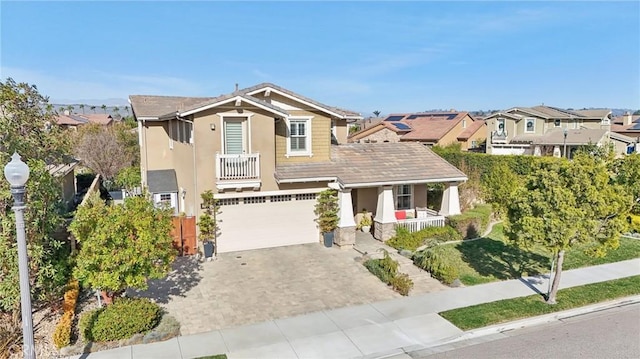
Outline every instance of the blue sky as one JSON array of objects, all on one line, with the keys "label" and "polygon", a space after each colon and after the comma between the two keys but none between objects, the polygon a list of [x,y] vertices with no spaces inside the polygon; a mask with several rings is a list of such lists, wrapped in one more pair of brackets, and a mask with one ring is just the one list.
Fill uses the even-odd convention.
[{"label": "blue sky", "polygon": [[1,2],[1,34],[0,77],[33,83],[55,103],[82,102],[100,104],[115,98],[122,104],[130,94],[213,96],[233,91],[235,82],[244,88],[261,82],[272,82],[322,102],[368,114],[379,109],[383,114],[434,109],[484,110],[543,104],[568,108],[599,107],[640,109],[640,2],[557,2],[483,1],[461,2],[204,2]]}]

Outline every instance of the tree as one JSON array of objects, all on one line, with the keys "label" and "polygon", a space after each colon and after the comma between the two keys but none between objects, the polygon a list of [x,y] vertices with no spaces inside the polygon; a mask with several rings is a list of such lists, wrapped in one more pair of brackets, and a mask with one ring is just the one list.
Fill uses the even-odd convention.
[{"label": "tree", "polygon": [[106,110],[107,108],[108,107],[104,104],[102,105],[101,106],[101,107],[106,115],[107,112]]},{"label": "tree", "polygon": [[508,206],[515,194],[521,184],[521,180],[510,168],[505,162],[500,162],[485,177],[483,181],[482,190],[485,201],[491,204],[494,212],[499,216],[505,215]]},{"label": "tree", "polygon": [[636,110],[638,111],[633,112],[633,115],[640,115],[640,110]]},{"label": "tree", "polygon": [[74,109],[74,106],[70,105],[67,105],[66,109],[68,110],[69,114],[72,114]]},{"label": "tree", "polygon": [[84,104],[80,104],[79,106],[82,111],[83,115],[85,114],[84,108],[85,110],[85,106]]},{"label": "tree", "polygon": [[506,232],[510,240],[525,248],[540,245],[550,253],[556,265],[552,286],[547,298],[549,304],[555,303],[561,276],[565,252],[579,244],[587,244],[591,255],[604,256],[607,250],[617,248],[619,244],[619,236],[626,226],[626,218],[632,204],[631,197],[623,187],[613,181],[606,160],[579,152],[572,161],[564,160],[538,163],[538,168],[526,178],[524,185],[517,189],[508,206]]},{"label": "tree", "polygon": [[629,193],[634,201],[634,206],[630,212],[640,215],[640,153],[634,153],[629,155],[624,156],[621,158],[613,160],[612,169],[613,173],[615,173],[614,182],[625,188]]},{"label": "tree", "polygon": [[201,193],[202,207],[204,210],[203,214],[199,218],[198,226],[200,233],[200,240],[204,242],[213,241],[214,249],[214,258],[217,253],[217,237],[219,229],[217,219],[220,209],[218,202],[214,197],[213,191],[209,190]]},{"label": "tree", "polygon": [[373,114],[377,117],[379,117],[381,113],[379,110],[375,110],[374,112],[373,110]]},{"label": "tree", "polygon": [[101,175],[105,180],[110,181],[114,180],[119,171],[134,164],[137,158],[135,152],[127,142],[131,142],[128,137],[135,137],[135,134],[122,131],[122,124],[116,124],[107,127],[95,124],[89,124],[82,127],[78,134],[74,151],[76,155],[82,162],[86,166],[96,173]]},{"label": "tree", "polygon": [[96,111],[96,106],[92,105],[90,108],[94,113],[95,115]]},{"label": "tree", "polygon": [[124,106],[124,110],[126,111],[128,117],[130,109],[128,105],[126,106]]},{"label": "tree", "polygon": [[70,226],[70,230],[80,244],[80,249],[76,258],[76,267],[72,273],[85,287],[104,290],[109,298],[113,298],[128,288],[143,290],[147,289],[147,280],[164,278],[170,270],[170,266],[176,255],[176,251],[172,246],[171,227],[171,213],[169,209],[155,207],[147,194],[143,196],[128,197],[124,200],[124,204],[111,206],[106,204],[96,195],[91,196],[86,203],[77,210],[75,219]]},{"label": "tree", "polygon": [[118,115],[119,113],[119,109],[120,111],[119,107],[115,106],[113,109],[113,112],[117,113],[115,114]]},{"label": "tree", "polygon": [[[26,185],[27,203],[25,213],[25,226],[28,249],[32,295],[35,305],[54,294],[67,282],[70,274],[70,268],[68,259],[69,249],[65,242],[53,237],[54,231],[58,229],[63,221],[60,212],[62,200],[59,179],[52,176],[46,168],[47,163],[63,163],[65,154],[69,153],[69,139],[57,125],[46,129],[46,122],[51,123],[55,114],[46,97],[42,96],[34,85],[23,83],[17,83],[9,77],[5,82],[0,82],[0,163],[4,166],[13,152],[17,151],[30,168],[30,177]],[[13,203],[7,182],[3,180],[0,183],[0,311],[8,312],[18,319],[20,311],[20,299],[18,265],[14,216],[11,207]]]},{"label": "tree", "polygon": [[131,166],[120,170],[116,176],[115,182],[120,188],[124,189],[129,192],[132,192],[135,187],[141,187],[141,177],[140,168],[135,166]]}]

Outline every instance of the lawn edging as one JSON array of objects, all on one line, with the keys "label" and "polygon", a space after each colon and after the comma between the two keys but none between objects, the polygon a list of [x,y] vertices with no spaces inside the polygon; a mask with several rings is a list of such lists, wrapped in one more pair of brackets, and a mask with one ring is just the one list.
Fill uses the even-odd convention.
[{"label": "lawn edging", "polygon": [[503,332],[538,325],[544,324],[568,318],[609,309],[617,307],[640,303],[640,295],[632,295],[611,300],[557,312],[517,320],[503,323],[496,324],[466,331],[459,336],[449,339],[437,345],[443,345]]}]

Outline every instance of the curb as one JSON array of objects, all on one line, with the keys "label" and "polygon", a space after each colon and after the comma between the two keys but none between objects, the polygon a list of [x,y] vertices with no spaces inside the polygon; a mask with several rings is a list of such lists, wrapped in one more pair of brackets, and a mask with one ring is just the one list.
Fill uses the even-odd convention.
[{"label": "curb", "polygon": [[[618,307],[640,303],[640,295],[634,295],[580,307],[534,317],[526,318],[467,331],[457,336],[443,339],[435,342],[415,345],[385,352],[378,353],[363,357],[366,358],[402,358],[401,354],[424,351],[432,351],[431,355],[437,352],[443,352],[461,347],[459,343],[465,341],[489,336],[527,327],[540,325],[582,315],[606,310]],[[470,345],[477,344],[477,342],[467,344]],[[490,338],[488,341],[495,340]],[[432,350],[438,348],[440,350]]]}]

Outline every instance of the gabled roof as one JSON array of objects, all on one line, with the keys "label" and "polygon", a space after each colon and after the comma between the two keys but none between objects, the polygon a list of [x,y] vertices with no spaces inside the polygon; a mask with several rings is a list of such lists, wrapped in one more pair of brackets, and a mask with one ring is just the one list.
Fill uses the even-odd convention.
[{"label": "gabled roof", "polygon": [[331,162],[281,164],[276,167],[275,177],[278,182],[282,183],[321,179],[328,180],[334,179],[345,187],[361,187],[376,184],[422,183],[446,181],[465,181],[468,177],[455,167],[437,155],[429,148],[421,144],[413,142],[402,142],[400,143],[377,143],[373,144],[355,143],[331,146]]},{"label": "gabled roof", "polygon": [[103,125],[107,125],[111,123],[113,121],[113,117],[111,115],[107,114],[87,114],[85,115],[80,115],[78,116],[86,118],[89,122]]},{"label": "gabled roof", "polygon": [[317,109],[328,112],[337,117],[352,119],[362,119],[362,117],[359,113],[323,104],[307,97],[301,95],[294,92],[271,83],[263,83],[240,90],[241,93],[245,93],[251,95],[271,90],[284,96],[299,101]]},{"label": "gabled roof", "polygon": [[486,121],[482,120],[475,119],[471,124],[467,125],[467,127],[463,132],[458,135],[457,139],[459,140],[463,140],[464,141],[468,139],[474,134],[483,126],[484,126]]},{"label": "gabled roof", "polygon": [[607,109],[602,109],[568,110],[550,106],[540,105],[541,106],[525,107],[513,107],[509,109],[492,114],[486,118],[490,118],[503,116],[508,117],[507,114],[511,115],[512,118],[519,120],[525,117],[515,112],[520,112],[546,119],[571,119],[575,118],[590,119],[602,119],[608,116],[612,112]]},{"label": "gabled roof", "polygon": [[354,112],[326,105],[270,83],[264,83],[215,97],[183,97],[161,96],[131,95],[129,100],[137,118],[151,120],[166,119],[178,116],[185,116],[238,100],[266,110],[283,117],[288,116],[288,111],[252,95],[267,91],[272,91],[327,113],[337,118],[352,119],[362,119],[360,115]]},{"label": "gabled roof", "polygon": [[54,117],[54,122],[59,125],[76,126],[85,124],[89,121],[85,120],[82,120],[68,115],[58,115]]},{"label": "gabled roof", "polygon": [[609,131],[605,129],[571,129],[567,130],[566,142],[565,143],[564,130],[559,128],[552,129],[543,135],[539,136],[533,140],[533,144],[550,145],[574,145],[585,145],[590,143],[595,144],[600,142],[604,138],[605,138]]}]

